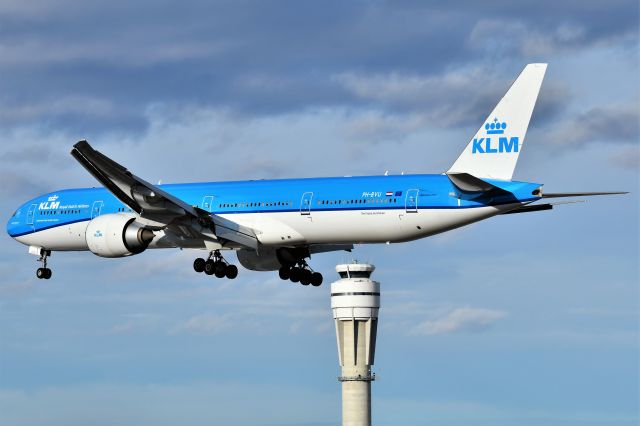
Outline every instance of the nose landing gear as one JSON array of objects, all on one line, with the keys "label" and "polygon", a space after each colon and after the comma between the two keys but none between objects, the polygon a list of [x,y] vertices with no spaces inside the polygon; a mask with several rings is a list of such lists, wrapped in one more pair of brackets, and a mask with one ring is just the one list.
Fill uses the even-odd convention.
[{"label": "nose landing gear", "polygon": [[51,255],[51,251],[47,250],[41,249],[40,256],[37,261],[42,263],[44,265],[36,270],[36,275],[38,279],[50,279],[52,275],[51,269],[47,268],[47,258]]},{"label": "nose landing gear", "polygon": [[206,260],[202,258],[195,259],[193,266],[194,270],[199,273],[203,272],[208,275],[214,275],[218,278],[226,277],[230,279],[235,279],[238,274],[238,270],[237,266],[228,263],[223,257],[217,249],[216,251],[211,252]]}]

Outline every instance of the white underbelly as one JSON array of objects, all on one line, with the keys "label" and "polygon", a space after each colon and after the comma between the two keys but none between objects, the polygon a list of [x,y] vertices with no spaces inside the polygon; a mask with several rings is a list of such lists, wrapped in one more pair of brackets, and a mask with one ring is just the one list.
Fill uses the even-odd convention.
[{"label": "white underbelly", "polygon": [[89,221],[83,221],[74,223],[57,226],[14,238],[23,244],[41,247],[51,250],[58,251],[73,251],[88,250],[85,236],[85,232],[88,225]]},{"label": "white underbelly", "polygon": [[[255,230],[258,239],[263,245],[280,246],[311,244],[348,244],[398,242],[413,240],[440,233],[481,220],[511,209],[517,205],[504,205],[488,207],[448,209],[421,209],[416,212],[407,212],[403,210],[368,210],[318,211],[305,215],[295,212],[257,213],[222,215],[227,218]],[[85,233],[89,220],[54,227],[15,238],[23,244],[37,246],[56,251],[71,251],[88,250]]]},{"label": "white underbelly", "polygon": [[260,243],[269,245],[376,243],[408,241],[432,235],[472,223],[490,217],[513,207],[513,205],[506,206],[448,209],[422,209],[415,212],[407,212],[403,210],[357,210],[312,212],[308,215],[303,215],[298,212],[289,212],[224,215],[230,219],[256,230]]}]

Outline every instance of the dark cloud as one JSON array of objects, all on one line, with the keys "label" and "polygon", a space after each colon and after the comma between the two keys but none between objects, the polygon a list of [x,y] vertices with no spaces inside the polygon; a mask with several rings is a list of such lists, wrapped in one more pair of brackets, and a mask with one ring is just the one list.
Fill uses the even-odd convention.
[{"label": "dark cloud", "polygon": [[[371,105],[389,114],[410,113],[419,115],[421,125],[428,123],[437,127],[470,126],[479,125],[507,91],[517,76],[515,73],[505,78],[495,73],[493,67],[475,67],[434,76],[421,76],[392,74],[386,75],[361,75],[345,74],[337,77],[337,81],[344,86],[347,91]],[[556,82],[544,85],[536,107],[536,118],[543,122],[549,119],[565,105],[570,98],[568,89]],[[416,123],[416,117],[409,117],[409,121]]]},{"label": "dark cloud", "polygon": [[12,213],[16,206],[15,200],[25,200],[46,192],[52,189],[52,184],[39,179],[23,172],[6,170],[0,171],[0,181],[2,184],[0,187],[0,194],[3,198],[9,200],[5,203],[8,204],[13,201],[15,205],[5,205],[2,211]]},{"label": "dark cloud", "polygon": [[16,164],[27,163],[32,166],[34,162],[49,162],[58,153],[54,153],[51,148],[43,144],[36,143],[34,144],[25,144],[25,146],[14,149],[11,149],[0,154],[0,162],[8,165],[10,164],[14,165]]},{"label": "dark cloud", "polygon": [[640,139],[640,107],[635,103],[627,104],[613,104],[591,109],[568,120],[563,121],[558,128],[551,132],[549,142],[560,145],[571,145],[590,142],[609,143],[637,144]]},{"label": "dark cloud", "polygon": [[[85,2],[65,0],[52,7],[48,2],[4,2],[0,9],[0,124],[11,127],[36,123],[77,133],[102,132],[140,133],[148,127],[147,107],[156,103],[229,108],[245,114],[270,115],[312,107],[333,106],[360,106],[369,101],[344,88],[334,77],[347,74],[392,74],[443,78],[452,70],[463,69],[478,63],[492,64],[499,72],[504,62],[514,63],[495,76],[500,80],[526,62],[600,44],[637,40],[637,2],[629,1],[511,2],[506,1],[461,3],[360,1],[356,2],[210,1],[172,2]],[[469,100],[470,113],[485,106],[496,93],[490,83]],[[458,122],[444,106],[443,113]]]}]

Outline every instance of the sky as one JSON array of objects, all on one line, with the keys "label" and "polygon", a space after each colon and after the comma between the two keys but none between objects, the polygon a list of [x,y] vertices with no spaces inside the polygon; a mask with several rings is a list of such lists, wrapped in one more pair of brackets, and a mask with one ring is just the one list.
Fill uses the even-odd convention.
[{"label": "sky", "polygon": [[5,224],[16,207],[38,194],[62,188],[96,186],[95,180],[68,155],[73,143],[83,138],[148,181],[180,182],[397,173],[441,173],[449,167],[526,63],[550,63],[514,179],[544,183],[546,192],[623,190],[631,194],[559,206],[551,211],[499,217],[441,235],[405,244],[358,246],[354,251],[313,256],[311,266],[326,275],[323,287],[309,288],[278,280],[277,274],[241,270],[237,280],[219,280],[192,272],[193,251],[157,250],[123,259],[101,259],[89,253],[54,253],[50,262],[55,274],[49,282],[35,279],[36,259],[4,233],[0,237],[0,424],[14,426],[88,424],[97,425],[334,425],[340,423],[339,371],[329,297],[335,264],[354,260],[373,262],[383,291],[373,388],[373,420],[378,425],[553,425],[637,425],[640,420],[640,302],[639,281],[640,105],[639,10],[638,1],[326,1],[4,1],[0,2],[0,217]]}]

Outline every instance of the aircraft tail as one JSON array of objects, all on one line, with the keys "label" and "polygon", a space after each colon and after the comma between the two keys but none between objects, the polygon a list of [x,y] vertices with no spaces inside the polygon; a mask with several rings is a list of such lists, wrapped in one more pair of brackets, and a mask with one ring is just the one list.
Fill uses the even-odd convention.
[{"label": "aircraft tail", "polygon": [[540,63],[536,63],[527,65],[485,121],[459,157],[446,174],[466,173],[479,178],[486,178],[504,180],[511,180],[518,158],[523,146],[526,133],[545,73],[548,64]]}]

